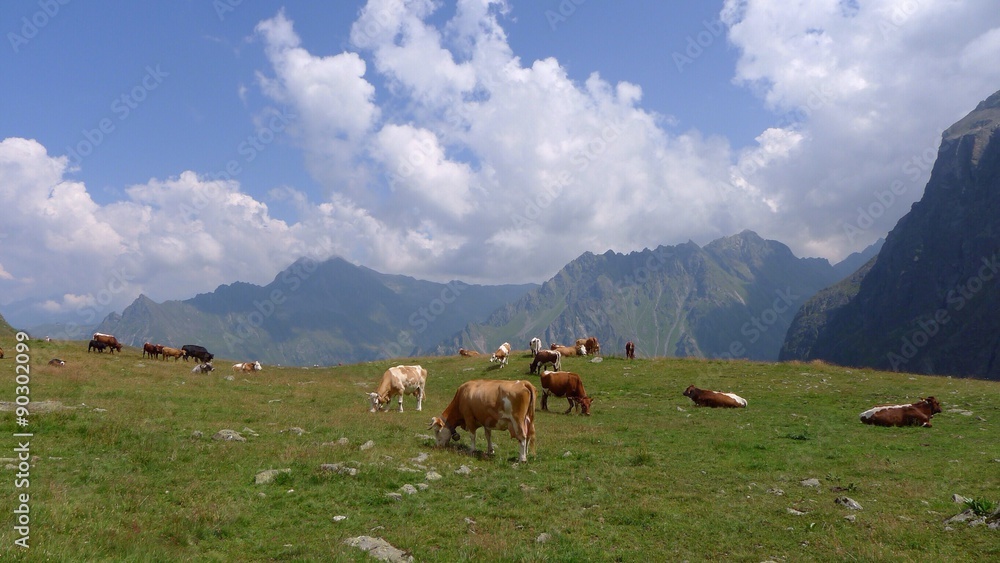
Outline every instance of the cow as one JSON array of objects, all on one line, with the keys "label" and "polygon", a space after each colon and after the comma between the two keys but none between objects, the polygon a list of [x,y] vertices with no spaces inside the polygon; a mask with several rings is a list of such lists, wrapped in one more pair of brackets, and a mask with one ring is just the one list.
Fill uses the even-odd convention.
[{"label": "cow", "polygon": [[586,338],[584,343],[586,350],[587,354],[596,356],[600,354],[600,345],[598,340],[595,336],[591,336]]},{"label": "cow", "polygon": [[109,346],[110,350],[109,351],[113,353],[115,351],[121,352],[122,346],[113,335],[96,332],[92,335],[92,339],[105,344]]},{"label": "cow", "polygon": [[143,351],[142,356],[144,357],[148,355],[151,358],[156,358],[162,353],[163,345],[155,345],[148,342],[143,343]]},{"label": "cow", "polygon": [[511,350],[509,342],[505,342],[492,354],[490,361],[491,363],[495,362],[499,362],[501,370],[507,363],[509,354]]},{"label": "cow", "polygon": [[547,404],[549,394],[558,397],[565,397],[569,402],[569,408],[563,414],[568,414],[579,405],[580,414],[589,416],[592,399],[587,396],[580,376],[572,372],[546,370],[542,372],[540,380],[543,393],[541,402],[542,410],[548,411]]},{"label": "cow", "polygon": [[65,366],[65,361],[57,358],[54,358],[49,360],[48,365],[56,367],[61,367]]},{"label": "cow", "polygon": [[212,371],[215,369],[211,363],[202,363],[197,365],[192,369],[192,373],[207,373]]},{"label": "cow", "polygon": [[463,348],[459,348],[459,355],[463,357],[473,357],[480,356],[480,352],[473,350],[467,350]]},{"label": "cow", "polygon": [[161,351],[164,360],[169,357],[173,357],[176,361],[184,356],[184,351],[180,349],[164,346]]},{"label": "cow", "polygon": [[583,356],[587,355],[585,345],[582,344],[577,346],[562,346],[558,344],[551,344],[550,349],[555,351],[559,351],[562,357]]},{"label": "cow", "polygon": [[102,342],[93,339],[89,341],[88,348],[88,353],[95,349],[98,353],[102,353],[108,346],[108,345]]},{"label": "cow", "polygon": [[529,445],[534,453],[535,429],[533,420],[536,400],[536,389],[530,382],[522,380],[471,380],[460,385],[451,401],[439,417],[433,417],[428,428],[434,431],[436,444],[443,447],[451,440],[459,440],[458,427],[463,428],[470,433],[471,451],[475,452],[476,433],[479,427],[484,428],[487,444],[487,455],[493,455],[492,430],[508,430],[512,438],[520,443],[519,462],[526,462]]},{"label": "cow", "polygon": [[941,406],[938,400],[931,395],[915,403],[898,405],[880,405],[867,410],[860,414],[860,421],[865,424],[883,426],[916,426],[931,427],[931,417],[935,414],[942,412]]},{"label": "cow", "polygon": [[635,344],[631,341],[627,341],[625,347],[626,359],[635,359]]},{"label": "cow", "polygon": [[214,355],[210,353],[202,346],[186,344],[182,346],[181,349],[184,353],[183,359],[187,362],[188,356],[199,360],[203,363],[211,362],[214,358]]},{"label": "cow", "polygon": [[1,346],[0,349],[0,359],[3,359],[4,357],[4,352]]},{"label": "cow", "polygon": [[538,337],[534,337],[530,340],[529,347],[530,351],[533,356],[537,354],[541,348],[541,341]]},{"label": "cow", "polygon": [[231,369],[235,372],[239,371],[246,372],[262,371],[262,367],[259,361],[255,361],[251,362],[246,362],[234,364]]},{"label": "cow", "polygon": [[691,384],[683,393],[683,395],[691,398],[693,402],[699,406],[733,408],[741,408],[746,407],[748,403],[744,398],[732,393],[700,389]]},{"label": "cow", "polygon": [[540,350],[534,355],[534,359],[530,365],[529,373],[534,374],[539,373],[539,367],[544,368],[545,365],[552,364],[554,370],[561,370],[561,353],[556,350]]},{"label": "cow", "polygon": [[400,365],[390,368],[384,373],[375,393],[368,393],[370,408],[369,412],[377,412],[388,406],[393,396],[398,396],[398,412],[403,412],[403,394],[413,394],[417,401],[416,410],[421,411],[425,393],[427,370],[418,365]]}]

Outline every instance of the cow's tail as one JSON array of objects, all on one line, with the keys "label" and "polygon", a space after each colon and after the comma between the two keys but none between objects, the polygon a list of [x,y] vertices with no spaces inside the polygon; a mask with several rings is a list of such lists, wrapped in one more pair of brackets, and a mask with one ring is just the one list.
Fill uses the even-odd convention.
[{"label": "cow's tail", "polygon": [[528,440],[529,448],[532,454],[536,454],[536,447],[535,443],[536,439],[535,434],[535,430],[533,420],[535,409],[536,395],[534,386],[530,382],[526,382],[529,393],[529,402],[527,412],[525,419],[525,433]]}]

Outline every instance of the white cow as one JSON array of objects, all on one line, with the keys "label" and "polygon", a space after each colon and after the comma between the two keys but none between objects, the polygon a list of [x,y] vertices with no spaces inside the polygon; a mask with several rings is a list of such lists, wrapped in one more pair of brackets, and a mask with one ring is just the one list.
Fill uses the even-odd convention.
[{"label": "white cow", "polygon": [[507,363],[511,348],[509,342],[504,342],[491,357],[490,362],[500,362],[500,368],[502,369]]},{"label": "white cow", "polygon": [[538,337],[535,337],[530,340],[530,345],[529,345],[532,356],[536,355],[542,346],[541,341]]},{"label": "white cow", "polygon": [[367,394],[371,407],[369,412],[376,412],[388,406],[393,396],[398,396],[398,411],[403,413],[403,394],[415,394],[417,401],[416,411],[421,411],[425,392],[427,370],[418,365],[399,365],[389,368],[383,375],[381,381],[376,392]]}]

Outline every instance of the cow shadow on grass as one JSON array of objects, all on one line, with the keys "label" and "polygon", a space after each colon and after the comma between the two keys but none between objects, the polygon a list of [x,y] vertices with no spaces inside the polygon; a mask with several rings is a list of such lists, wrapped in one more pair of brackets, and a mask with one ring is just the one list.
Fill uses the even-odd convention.
[{"label": "cow shadow on grass", "polygon": [[[483,449],[471,450],[468,443],[457,442],[453,441],[444,446],[437,446],[433,440],[428,444],[432,450],[445,451],[478,460],[483,461],[497,461],[499,458],[497,453],[489,454]],[[510,462],[519,462],[519,456],[515,453],[513,456],[507,457],[505,461]]]}]

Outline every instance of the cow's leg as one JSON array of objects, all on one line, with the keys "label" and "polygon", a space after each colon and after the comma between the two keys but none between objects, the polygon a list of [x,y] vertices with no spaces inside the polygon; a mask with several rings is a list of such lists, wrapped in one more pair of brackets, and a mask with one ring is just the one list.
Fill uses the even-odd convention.
[{"label": "cow's leg", "polygon": [[568,414],[573,410],[576,405],[576,404],[573,398],[569,397],[567,397],[567,399],[569,403],[569,408],[562,414]]},{"label": "cow's leg", "polygon": [[422,401],[424,398],[425,393],[424,392],[424,387],[419,387],[417,395],[417,403],[416,410],[421,412],[422,408]]},{"label": "cow's leg", "polygon": [[398,412],[402,413],[403,411],[403,399],[404,393],[400,393],[398,396]]},{"label": "cow's leg", "polygon": [[543,389],[542,401],[541,402],[542,410],[544,411],[548,411],[547,404],[549,394],[549,390]]},{"label": "cow's leg", "polygon": [[475,447],[476,440],[476,436],[477,430],[473,430],[470,434],[470,451],[473,455],[476,451],[476,445]]},{"label": "cow's leg", "polygon": [[492,430],[488,427],[484,427],[484,430],[487,442],[487,454],[492,456],[494,453],[494,447],[492,439]]}]

